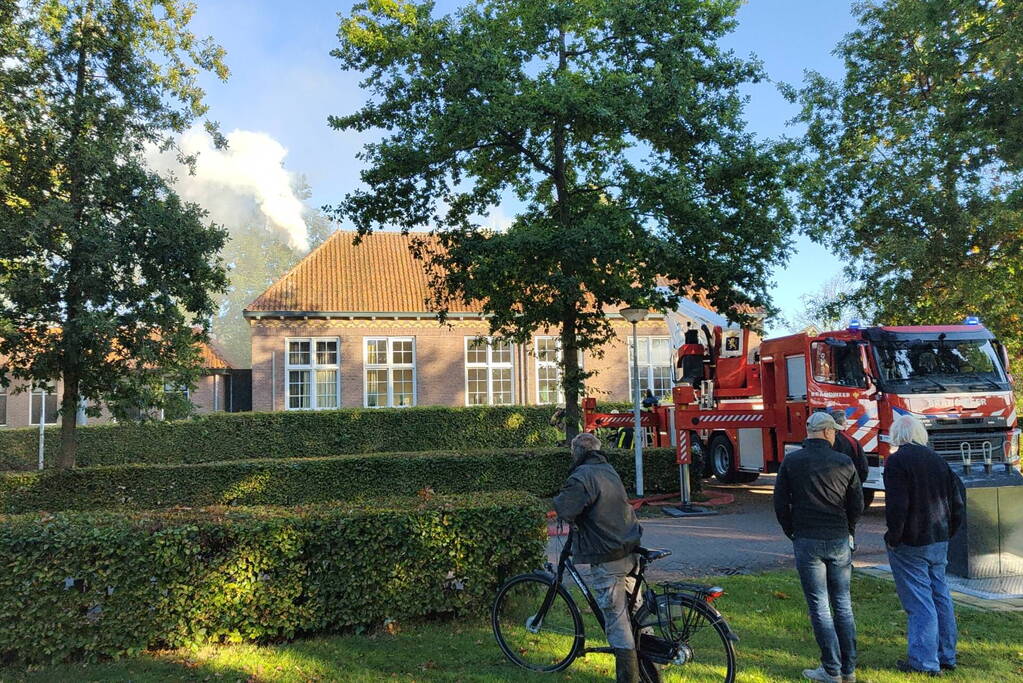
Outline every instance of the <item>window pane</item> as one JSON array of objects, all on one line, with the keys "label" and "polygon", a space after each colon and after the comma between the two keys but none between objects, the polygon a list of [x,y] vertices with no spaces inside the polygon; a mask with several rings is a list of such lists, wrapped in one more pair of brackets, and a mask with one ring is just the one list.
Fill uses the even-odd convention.
[{"label": "window pane", "polygon": [[557,339],[553,337],[536,337],[536,354],[538,361],[554,363],[558,361]]},{"label": "window pane", "polygon": [[652,368],[653,374],[653,392],[658,399],[670,394],[672,385],[672,374],[670,366],[657,366]]},{"label": "window pane", "polygon": [[306,409],[311,407],[310,382],[310,372],[307,370],[291,370],[289,373],[289,408],[296,409]]},{"label": "window pane", "polygon": [[366,370],[366,402],[368,407],[378,407],[387,405],[387,378],[388,370]]},{"label": "window pane", "polygon": [[467,343],[466,358],[466,362],[470,364],[484,364],[487,362],[486,341],[475,341],[471,337]]},{"label": "window pane", "polygon": [[513,401],[513,395],[512,372],[511,368],[500,368],[492,370],[492,405],[510,405]]},{"label": "window pane", "polygon": [[[46,424],[53,424],[57,423],[58,398],[56,394],[52,393],[45,394],[45,407],[46,413],[45,420]],[[38,426],[40,419],[40,414],[43,408],[43,394],[35,391],[33,391],[31,399],[31,423]]]},{"label": "window pane", "polygon": [[316,342],[316,363],[319,365],[336,365],[338,356],[337,351],[337,340],[321,340]]},{"label": "window pane", "polygon": [[538,368],[538,402],[542,404],[552,404],[558,402],[559,392],[559,373],[556,367],[546,366]]},{"label": "window pane", "polygon": [[413,371],[410,369],[396,369],[392,371],[393,391],[393,406],[411,406],[413,403]]},{"label": "window pane", "polygon": [[650,362],[649,345],[649,338],[640,337],[638,340],[638,361],[640,365],[648,364]]},{"label": "window pane", "polygon": [[317,396],[317,408],[322,409],[332,409],[338,407],[337,383],[337,370],[316,370]]},{"label": "window pane", "polygon": [[670,349],[668,339],[664,338],[655,338],[650,340],[651,349],[650,358],[651,364],[660,365],[670,365],[670,361],[669,357]]},{"label": "window pane", "polygon": [[511,343],[506,340],[494,339],[491,345],[492,362],[496,364],[508,364],[512,363],[512,354]]},{"label": "window pane", "polygon": [[367,364],[374,365],[387,365],[387,339],[371,339],[366,341],[367,355]]},{"label": "window pane", "polygon": [[413,350],[412,352],[413,342],[410,340],[394,340],[392,343],[392,363],[398,365],[411,365],[413,362]]},{"label": "window pane", "polygon": [[288,363],[291,365],[306,365],[310,364],[310,342],[307,340],[290,341],[289,346]]},{"label": "window pane", "polygon": [[487,372],[486,368],[469,368],[467,371],[467,403],[470,405],[485,405],[487,402],[488,391]]},{"label": "window pane", "polygon": [[7,425],[7,395],[5,390],[0,393],[0,425]]}]

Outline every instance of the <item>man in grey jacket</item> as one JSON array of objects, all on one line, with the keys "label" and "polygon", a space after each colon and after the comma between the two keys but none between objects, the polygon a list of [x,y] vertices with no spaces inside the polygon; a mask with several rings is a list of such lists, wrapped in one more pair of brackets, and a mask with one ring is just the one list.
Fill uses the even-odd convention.
[{"label": "man in grey jacket", "polygon": [[[575,525],[573,556],[578,563],[590,564],[590,586],[603,613],[608,641],[615,652],[617,682],[637,683],[639,679],[639,666],[630,618],[627,612],[627,594],[635,588],[635,576],[630,576],[636,568],[638,560],[633,551],[640,545],[641,529],[619,475],[600,452],[601,442],[592,434],[582,432],[572,440],[571,449],[574,460],[568,478],[553,503],[559,518]],[[639,595],[634,606],[638,608],[643,603]]]}]

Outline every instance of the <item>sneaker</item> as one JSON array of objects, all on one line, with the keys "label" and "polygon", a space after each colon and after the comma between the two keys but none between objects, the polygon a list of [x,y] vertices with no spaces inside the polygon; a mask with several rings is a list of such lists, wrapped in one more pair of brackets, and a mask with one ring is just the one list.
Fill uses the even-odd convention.
[{"label": "sneaker", "polygon": [[824,683],[842,683],[842,678],[838,676],[834,676],[830,674],[821,666],[816,669],[807,669],[802,672],[804,677],[809,680]]},{"label": "sneaker", "polygon": [[856,683],[856,676],[855,672],[847,674],[842,674],[841,679],[842,683]]},{"label": "sneaker", "polygon": [[908,673],[916,673],[933,677],[939,677],[942,675],[940,670],[936,671],[921,670],[913,667],[907,662],[903,660],[898,660],[895,667],[901,672]]},{"label": "sneaker", "polygon": [[940,669],[948,671],[955,671],[957,666],[955,663],[949,663],[941,662],[940,665]]}]

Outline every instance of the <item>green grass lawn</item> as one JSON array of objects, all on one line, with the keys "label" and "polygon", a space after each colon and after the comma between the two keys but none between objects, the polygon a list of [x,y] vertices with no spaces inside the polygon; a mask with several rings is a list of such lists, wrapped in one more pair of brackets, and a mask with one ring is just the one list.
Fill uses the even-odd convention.
[{"label": "green grass lawn", "polygon": [[[335,635],[270,646],[213,646],[191,651],[159,652],[136,659],[93,665],[0,669],[1,681],[244,681],[254,683],[258,681],[525,681],[548,680],[605,681],[613,675],[613,658],[596,654],[577,660],[565,674],[547,677],[528,675],[506,662],[495,644],[487,621],[479,619],[457,623],[447,622],[392,624],[393,634],[383,630],[371,635]],[[739,682],[797,681],[803,668],[816,666],[817,653],[797,579],[792,571],[750,576],[723,577],[710,580],[729,591],[717,604],[740,637],[738,645]],[[893,671],[895,661],[904,655],[905,618],[890,582],[855,575],[853,586],[860,653],[859,680],[869,683],[926,680]],[[986,613],[959,607],[960,641],[960,669],[945,680],[968,681],[1006,681],[1023,679],[1023,613]],[[666,681],[689,681],[681,672],[667,674]],[[587,621],[587,634],[594,634],[593,621]]]}]

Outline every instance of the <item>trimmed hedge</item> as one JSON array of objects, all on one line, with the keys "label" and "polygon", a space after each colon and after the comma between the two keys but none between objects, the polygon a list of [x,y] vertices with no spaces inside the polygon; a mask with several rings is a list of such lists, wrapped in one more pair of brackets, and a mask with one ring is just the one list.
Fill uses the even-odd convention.
[{"label": "trimmed hedge", "polygon": [[527,494],[506,492],[473,496],[399,500],[362,507],[325,505],[302,508],[220,508],[152,513],[78,513],[6,517],[0,527],[0,655],[8,661],[51,662],[135,655],[145,649],[194,645],[210,642],[270,641],[353,626],[434,614],[480,612],[488,606],[498,585],[508,576],[540,566],[546,542],[542,504]]},{"label": "trimmed hedge", "polygon": [[[564,449],[542,449],[533,451],[511,450],[461,453],[443,452],[380,454],[282,460],[251,460],[191,465],[125,465],[0,475],[0,511],[7,513],[68,510],[151,509],[176,506],[243,505],[297,505],[335,501],[353,501],[393,495],[411,495],[428,488],[446,494],[522,490],[541,497],[553,497],[565,480],[571,460]],[[651,494],[679,490],[679,476],[673,450],[651,449],[644,452],[645,491]],[[630,491],[634,489],[634,461],[632,451],[608,451],[608,456]],[[699,490],[700,477],[693,475],[690,480],[694,490]]]},{"label": "trimmed hedge", "polygon": [[[140,463],[194,463],[259,458],[322,457],[357,453],[555,446],[564,436],[547,423],[555,408],[548,406],[461,407],[421,407],[397,409],[349,409],[311,412],[227,413],[210,414],[184,421],[83,426],[79,431],[78,465],[83,466]],[[0,469],[15,470],[35,469],[37,463],[38,429],[0,430]],[[59,445],[59,429],[47,429],[46,462],[54,461]]]}]

